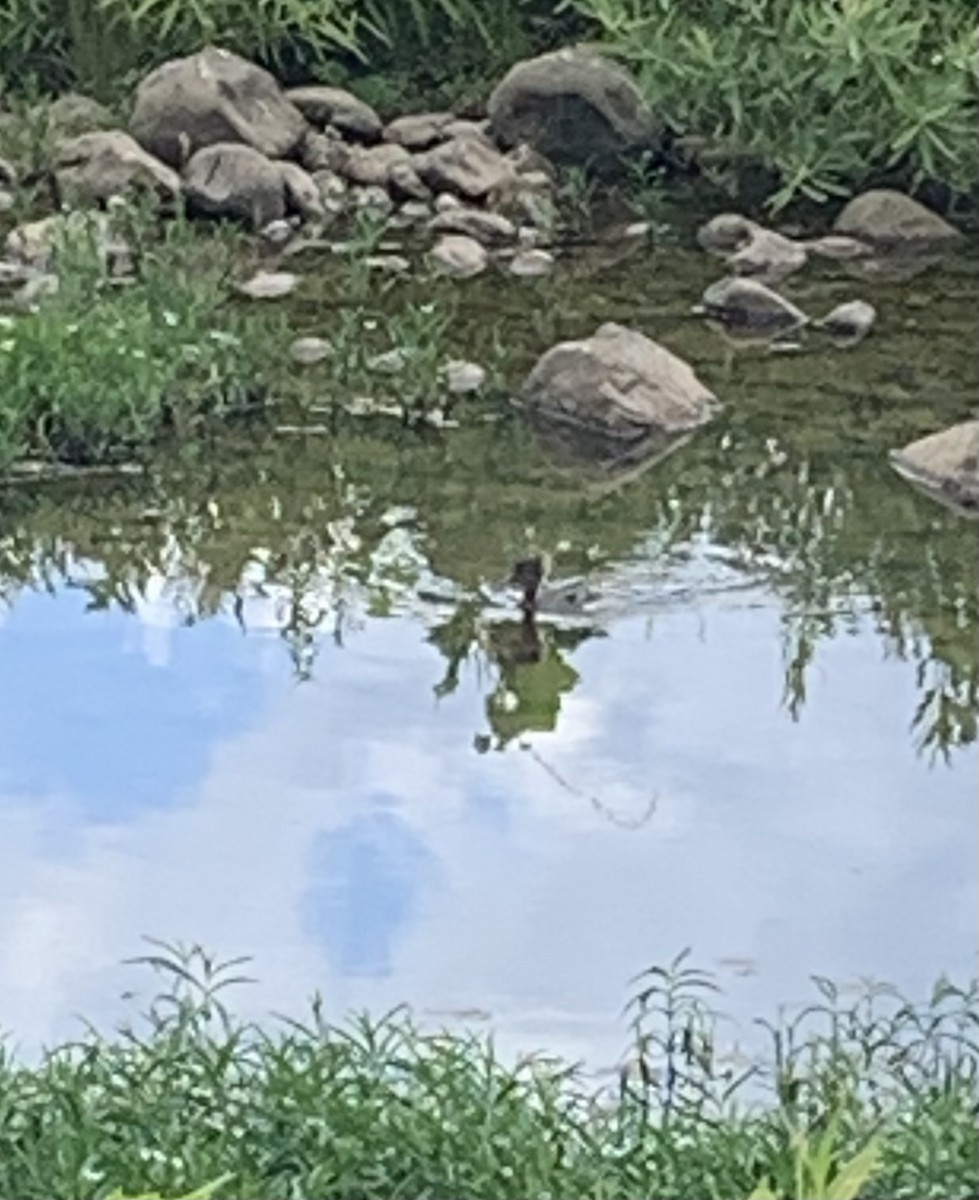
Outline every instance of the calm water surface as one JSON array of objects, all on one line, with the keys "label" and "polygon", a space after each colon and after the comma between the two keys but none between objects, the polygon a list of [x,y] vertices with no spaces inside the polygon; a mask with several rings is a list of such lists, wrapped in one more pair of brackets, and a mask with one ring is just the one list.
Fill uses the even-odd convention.
[{"label": "calm water surface", "polygon": [[[732,345],[685,314],[712,267],[670,247],[616,268],[593,262],[528,288],[477,281],[458,315],[459,347],[478,358],[492,335],[509,347],[513,381],[545,345],[623,318],[686,355],[729,405],[719,422],[665,461],[623,480],[560,459],[512,419],[434,439],[363,426],[304,440],[254,432],[155,468],[144,480],[0,495],[0,1022],[25,1047],[78,1032],[77,1013],[109,1024],[151,995],[154,980],[119,961],[141,951],[141,935],[201,942],[224,955],[251,954],[258,983],[239,992],[240,1012],[298,1011],[317,989],[332,1016],[407,1002],[422,1019],[494,1027],[507,1045],[545,1048],[605,1066],[620,1054],[628,978],[686,946],[729,987],[728,1010],[743,1019],[808,997],[808,974],[884,977],[920,993],[943,971],[970,977],[976,970],[976,526],[920,497],[888,471],[885,450],[968,414],[974,402],[977,275],[970,255],[913,281],[872,285],[834,270],[807,276],[796,297],[817,314],[846,295],[870,296],[881,308],[880,333],[856,350],[834,351],[812,339],[797,356]],[[531,547],[554,553],[557,575],[588,572],[599,597],[592,615],[522,626],[510,611],[479,607],[470,594]],[[329,331],[312,305],[297,315],[312,331]]]}]

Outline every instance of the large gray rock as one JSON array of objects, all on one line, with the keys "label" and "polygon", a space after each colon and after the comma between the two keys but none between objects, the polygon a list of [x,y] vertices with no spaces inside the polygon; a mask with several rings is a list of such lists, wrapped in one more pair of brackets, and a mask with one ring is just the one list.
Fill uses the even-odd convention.
[{"label": "large gray rock", "polygon": [[847,235],[879,246],[894,247],[944,242],[961,237],[960,233],[940,216],[905,194],[888,189],[874,189],[860,195],[848,202],[835,221],[834,230],[839,234]]},{"label": "large gray rock", "polygon": [[242,143],[271,158],[290,157],[298,148],[308,127],[300,111],[288,101],[272,74],[234,54],[210,47],[188,57],[168,61],[146,76],[137,89],[129,130],[145,149],[172,166],[182,166],[197,150],[220,143]]},{"label": "large gray rock", "polygon": [[181,179],[174,170],[145,151],[133,137],[121,130],[82,134],[62,142],[54,154],[52,167],[59,203],[74,208],[103,204],[114,196],[124,196],[136,193],[150,193],[168,205],[175,206],[181,194]]},{"label": "large gray rock", "polygon": [[636,441],[653,435],[672,439],[705,424],[716,411],[717,401],[688,364],[640,332],[609,322],[587,339],[562,343],[547,351],[532,369],[523,386],[521,396],[532,415],[617,441]]},{"label": "large gray rock", "polygon": [[238,143],[225,143],[206,147],[197,151],[189,161],[184,173],[185,192],[190,210],[198,215],[237,220],[259,229],[285,216],[287,209],[286,189],[280,163],[273,162],[251,147]]},{"label": "large gray rock", "polygon": [[478,139],[462,136],[441,144],[422,154],[415,156],[415,165],[421,179],[430,187],[437,191],[450,191],[469,199],[483,199],[513,183],[515,176],[514,168],[502,154]]},{"label": "large gray rock", "polygon": [[322,129],[329,125],[351,139],[369,142],[377,141],[381,135],[383,127],[381,120],[373,108],[345,89],[319,85],[291,89],[285,93],[286,97],[303,115],[310,123]]},{"label": "large gray rock", "polygon": [[979,420],[970,420],[950,427],[911,443],[902,449],[891,453],[890,460],[894,468],[903,476],[935,497],[972,510],[979,510]]},{"label": "large gray rock", "polygon": [[564,49],[521,62],[514,66],[494,90],[487,106],[492,134],[506,148],[524,142],[559,165],[585,166],[602,173],[613,174],[620,170],[622,156],[654,147],[658,140],[658,125],[633,79],[623,69],[605,58],[580,49]]}]

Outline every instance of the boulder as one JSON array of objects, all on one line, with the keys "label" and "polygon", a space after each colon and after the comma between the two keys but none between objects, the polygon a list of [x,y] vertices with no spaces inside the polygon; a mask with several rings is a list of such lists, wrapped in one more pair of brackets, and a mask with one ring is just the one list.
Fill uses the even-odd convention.
[{"label": "boulder", "polygon": [[146,150],[170,165],[180,167],[198,150],[218,144],[240,143],[270,158],[287,158],[297,150],[308,127],[300,111],[288,101],[271,73],[232,53],[211,47],[186,57],[168,61],[148,74],[137,87],[129,131]]},{"label": "boulder", "polygon": [[979,420],[969,420],[918,440],[890,454],[891,464],[901,475],[922,488],[935,497],[972,510],[979,510],[979,471],[976,466],[979,453]]},{"label": "boulder", "polygon": [[481,243],[470,237],[462,235],[449,234],[440,238],[430,253],[430,260],[434,268],[439,272],[457,278],[467,278],[479,274],[486,268],[488,261],[487,251]]},{"label": "boulder", "polygon": [[310,123],[322,129],[331,126],[345,136],[357,141],[374,142],[380,139],[383,127],[382,121],[372,107],[344,89],[335,87],[315,85],[290,89],[285,94],[286,99],[296,107]]},{"label": "boulder", "polygon": [[515,242],[517,233],[515,225],[507,218],[499,214],[464,206],[460,206],[437,213],[429,223],[429,230],[438,233],[455,233],[468,236],[488,246],[499,246]]},{"label": "boulder", "polygon": [[834,231],[878,246],[895,247],[943,242],[959,238],[961,234],[940,216],[905,194],[888,189],[872,189],[849,201],[838,216],[834,224]]},{"label": "boulder", "polygon": [[185,193],[190,210],[197,215],[238,220],[258,229],[285,216],[287,210],[285,186],[280,163],[273,162],[251,147],[238,143],[224,143],[206,147],[197,151],[188,162],[184,174]]},{"label": "boulder", "polygon": [[112,196],[124,196],[136,193],[150,193],[169,206],[175,206],[182,192],[180,177],[174,170],[145,151],[132,136],[121,130],[84,133],[62,142],[55,151],[52,167],[59,204],[74,208],[105,204]]},{"label": "boulder", "polygon": [[727,277],[709,286],[702,295],[702,306],[706,312],[733,326],[767,329],[776,332],[800,327],[808,322],[807,316],[791,302],[760,281],[739,277]]},{"label": "boulder", "polygon": [[633,79],[626,71],[604,57],[579,49],[562,49],[516,64],[494,90],[487,105],[492,135],[501,145],[509,148],[523,141],[557,164],[587,167],[602,174],[618,174],[623,156],[655,147],[659,136],[658,125]]},{"label": "boulder", "polygon": [[672,439],[700,427],[712,418],[717,406],[716,398],[700,381],[690,366],[665,348],[635,330],[609,322],[587,339],[562,343],[548,350],[531,370],[520,393],[529,412],[536,417],[574,427],[616,442],[632,442],[654,436]]},{"label": "boulder", "polygon": [[420,178],[430,187],[437,191],[450,191],[469,199],[482,199],[511,184],[514,178],[514,168],[500,153],[480,140],[469,137],[451,139],[414,158]]},{"label": "boulder", "polygon": [[457,120],[453,112],[425,112],[398,117],[384,128],[384,137],[386,141],[400,145],[412,151],[423,151],[450,137],[447,131]]}]

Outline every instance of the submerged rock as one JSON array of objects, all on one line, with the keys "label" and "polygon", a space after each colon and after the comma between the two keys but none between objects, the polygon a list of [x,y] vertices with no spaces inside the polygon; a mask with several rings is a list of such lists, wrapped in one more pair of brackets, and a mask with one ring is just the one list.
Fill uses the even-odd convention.
[{"label": "submerged rock", "polygon": [[623,156],[653,148],[658,142],[659,126],[634,80],[624,69],[607,58],[579,48],[557,50],[516,64],[495,88],[487,105],[492,136],[506,148],[525,143],[556,164],[588,167],[601,174],[621,174]]},{"label": "submerged rock", "polygon": [[835,336],[853,342],[861,340],[869,333],[877,319],[877,312],[873,305],[860,299],[839,304],[828,314],[814,325]]},{"label": "submerged rock", "polygon": [[196,151],[220,143],[241,143],[272,159],[289,157],[297,150],[307,129],[305,118],[284,94],[273,76],[262,68],[228,51],[209,47],[195,54],[166,62],[149,73],[138,86],[129,130],[145,149],[169,165],[179,167]]},{"label": "submerged rock", "polygon": [[733,326],[766,329],[774,333],[800,327],[809,322],[806,314],[791,302],[760,281],[739,277],[729,277],[718,281],[708,287],[702,295],[702,306],[708,313]]},{"label": "submerged rock", "polygon": [[979,420],[969,420],[918,440],[890,454],[891,464],[898,473],[936,498],[975,511],[979,510]]},{"label": "submerged rock", "polygon": [[287,211],[296,215],[306,221],[323,222],[328,214],[316,180],[297,164],[290,162],[278,162],[278,167],[283,187]]},{"label": "submerged rock", "polygon": [[467,278],[479,274],[486,268],[488,261],[487,251],[481,243],[470,237],[462,235],[450,234],[441,237],[430,253],[430,259],[436,270],[457,278]]},{"label": "submerged rock", "polygon": [[385,127],[383,133],[386,141],[402,146],[411,151],[423,151],[455,135],[448,131],[456,121],[455,113],[447,111],[410,114],[396,118]]},{"label": "submerged rock", "polygon": [[699,380],[688,364],[639,332],[614,323],[606,323],[587,339],[559,343],[544,354],[528,375],[521,392],[524,404],[534,417],[581,429],[613,441],[632,442],[655,434],[670,439],[692,431],[710,420],[717,408],[716,398]]},{"label": "submerged rock", "polygon": [[905,194],[888,189],[873,189],[858,196],[848,202],[834,223],[834,231],[875,245],[892,247],[944,242],[959,238],[961,234],[940,216]]}]

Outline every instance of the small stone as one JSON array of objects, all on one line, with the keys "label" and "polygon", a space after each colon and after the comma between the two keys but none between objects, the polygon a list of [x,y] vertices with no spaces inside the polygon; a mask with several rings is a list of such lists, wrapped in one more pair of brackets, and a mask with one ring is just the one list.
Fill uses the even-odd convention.
[{"label": "small stone", "polygon": [[4,189],[0,189],[0,215],[12,211],[16,203],[14,195],[10,192]]},{"label": "small stone", "polygon": [[414,151],[424,150],[447,138],[446,130],[457,120],[453,112],[430,112],[405,115],[390,122],[384,129],[385,140]]},{"label": "small stone", "polygon": [[844,235],[835,234],[816,238],[804,243],[807,249],[815,255],[836,261],[847,261],[867,257],[873,254],[873,249],[865,243],[855,238]]},{"label": "small stone", "polygon": [[300,276],[287,272],[271,272],[259,271],[250,279],[236,286],[236,291],[247,298],[257,300],[266,300],[279,299],[292,293],[298,285]]},{"label": "small stone", "polygon": [[749,240],[727,258],[727,266],[735,275],[754,277],[776,283],[803,268],[807,261],[807,253],[802,245],[778,233],[756,226],[752,231]]},{"label": "small stone", "polygon": [[306,336],[295,339],[290,346],[290,357],[297,363],[304,366],[311,366],[327,358],[331,351],[331,345],[327,340],[314,336]]},{"label": "small stone", "polygon": [[430,260],[435,268],[439,271],[457,278],[468,278],[480,273],[487,267],[488,257],[485,247],[473,238],[462,235],[449,234],[442,237],[430,251]]},{"label": "small stone", "polygon": [[441,192],[436,196],[434,204],[436,211],[440,213],[456,209],[462,207],[463,203],[459,197],[449,192]]},{"label": "small stone", "polygon": [[295,229],[289,220],[282,218],[270,222],[259,231],[259,237],[271,247],[280,248],[289,242],[295,233]]},{"label": "small stone", "polygon": [[876,321],[877,313],[873,305],[860,299],[839,304],[815,325],[835,336],[843,338],[853,342],[861,340],[869,333]]},{"label": "small stone", "polygon": [[410,273],[411,263],[405,256],[390,253],[370,256],[364,260],[368,268],[382,273],[399,275]]},{"label": "small stone", "polygon": [[507,245],[516,239],[516,228],[510,220],[499,214],[464,206],[460,206],[438,213],[429,223],[429,229],[436,233],[456,233],[465,235],[489,246]]},{"label": "small stone", "polygon": [[554,256],[545,249],[526,249],[517,253],[509,263],[508,270],[514,276],[526,278],[540,277],[548,274],[553,269],[555,261]]},{"label": "small stone", "polygon": [[330,169],[321,169],[312,173],[311,177],[316,185],[324,205],[339,201],[341,205],[350,190],[347,181]]},{"label": "small stone", "polygon": [[724,256],[737,250],[750,241],[754,232],[759,228],[756,223],[739,214],[731,213],[722,213],[714,217],[699,229],[696,236],[699,246],[708,252]]},{"label": "small stone", "polygon": [[930,495],[973,510],[979,510],[979,420],[968,420],[917,440],[890,455],[891,464],[900,475],[923,489]]},{"label": "small stone", "polygon": [[486,370],[478,364],[462,360],[452,360],[444,363],[443,370],[447,391],[452,394],[459,395],[471,393],[479,390],[485,383],[487,376]]},{"label": "small stone", "polygon": [[361,211],[371,211],[381,215],[386,215],[393,211],[395,202],[385,188],[379,186],[353,187],[348,194],[354,208]]},{"label": "small stone", "polygon": [[395,375],[404,370],[407,360],[405,352],[399,348],[395,348],[378,354],[369,359],[366,364],[369,370],[383,374]]},{"label": "small stone", "polygon": [[298,149],[298,159],[303,168],[312,174],[322,170],[337,171],[345,160],[348,148],[335,133],[307,130]]},{"label": "small stone", "polygon": [[727,277],[709,286],[702,295],[702,305],[707,312],[734,326],[764,328],[773,332],[799,327],[809,322],[807,316],[795,305],[761,282],[741,277]]},{"label": "small stone", "polygon": [[401,205],[396,215],[401,219],[401,223],[410,225],[417,224],[429,220],[432,216],[432,206],[424,201],[414,201],[408,200]]},{"label": "small stone", "polygon": [[397,199],[405,200],[426,201],[431,198],[432,192],[420,178],[412,161],[394,162],[389,170],[388,186],[393,196]]}]

